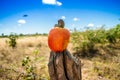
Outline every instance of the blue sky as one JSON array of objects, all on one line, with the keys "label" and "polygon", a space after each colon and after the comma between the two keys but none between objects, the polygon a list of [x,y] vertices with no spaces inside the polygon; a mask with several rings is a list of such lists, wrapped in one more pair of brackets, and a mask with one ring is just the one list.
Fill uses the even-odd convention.
[{"label": "blue sky", "polygon": [[[86,26],[87,27],[94,28],[98,28],[102,25],[105,25],[106,28],[110,28],[115,26],[115,25],[120,23],[120,0],[0,0],[0,34],[4,33],[5,34],[9,34],[12,32],[19,34],[22,33],[26,34],[31,33],[37,33],[35,32],[42,33],[48,33],[51,28],[53,28],[54,24],[56,24],[58,19],[62,18],[65,22],[65,27],[70,30],[71,29],[77,28],[79,30],[84,30]],[[29,15],[25,17],[23,15]]]}]

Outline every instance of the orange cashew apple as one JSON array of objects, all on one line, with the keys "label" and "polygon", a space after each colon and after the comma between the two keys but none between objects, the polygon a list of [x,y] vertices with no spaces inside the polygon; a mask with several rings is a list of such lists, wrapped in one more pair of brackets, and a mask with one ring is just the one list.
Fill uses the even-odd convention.
[{"label": "orange cashew apple", "polygon": [[[56,26],[52,29],[50,31],[48,35],[48,45],[51,50],[55,52],[61,52],[67,48],[69,41],[70,36],[70,32],[66,29],[64,27],[64,23],[63,25],[64,22],[59,23],[59,22],[58,20],[58,25],[54,25]],[[61,20],[60,19],[60,21],[61,21]],[[59,24],[60,24],[60,25],[59,26]]]}]

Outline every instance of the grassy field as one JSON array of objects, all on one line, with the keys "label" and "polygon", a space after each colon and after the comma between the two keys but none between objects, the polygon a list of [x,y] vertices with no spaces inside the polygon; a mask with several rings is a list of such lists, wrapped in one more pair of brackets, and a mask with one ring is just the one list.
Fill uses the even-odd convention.
[{"label": "grassy field", "polygon": [[[47,36],[36,36],[32,37],[19,37],[17,40],[17,47],[13,49],[14,48],[9,47],[8,42],[8,38],[0,38],[0,80],[21,80],[25,79],[25,78],[29,72],[29,70],[31,70],[31,72],[34,72],[37,80],[49,80],[48,68],[47,66],[49,57],[50,49],[48,48],[47,41]],[[91,57],[81,57],[80,54],[82,52],[78,52],[76,53],[73,49],[73,44],[70,42],[68,46],[68,49],[75,57],[80,58],[82,66],[82,80],[120,80],[120,48],[119,46],[105,45],[103,46],[98,44],[95,46],[97,49],[96,53],[99,53]],[[22,66],[23,60],[27,58],[29,57],[29,63],[27,63],[31,68],[32,65],[33,69],[27,69],[26,70],[26,66]]]},{"label": "grassy field", "polygon": [[[41,36],[37,36],[39,37],[24,37],[17,39],[17,47],[13,49],[14,48],[9,47],[7,43],[5,43],[9,40],[6,38],[0,38],[0,68],[1,66],[0,71],[0,78],[1,80],[5,80],[9,79],[16,80],[17,77],[22,73],[26,73],[26,69],[22,66],[22,60],[27,57],[29,57],[31,60],[30,65],[34,66],[35,68],[34,67],[35,72],[40,78],[43,77],[47,78],[49,77],[48,75],[47,66],[49,55],[50,50],[49,49],[47,45],[47,37]],[[36,51],[38,52],[35,52]]]}]

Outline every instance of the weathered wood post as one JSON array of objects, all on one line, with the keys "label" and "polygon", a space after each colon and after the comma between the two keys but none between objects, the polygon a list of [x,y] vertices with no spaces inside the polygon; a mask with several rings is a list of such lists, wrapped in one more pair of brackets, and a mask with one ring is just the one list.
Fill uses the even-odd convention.
[{"label": "weathered wood post", "polygon": [[56,24],[54,29],[51,30],[48,36],[48,44],[51,50],[50,55],[48,66],[49,73],[50,77],[50,80],[82,80],[81,71],[81,64],[79,59],[77,59],[71,55],[69,51],[65,48],[67,48],[67,45],[69,41],[70,36],[70,32],[66,29],[64,27],[65,24],[63,20],[59,19],[61,20],[58,20],[58,24]]},{"label": "weathered wood post", "polygon": [[50,78],[50,80],[82,80],[81,71],[81,65],[80,60],[75,58],[70,54],[68,50],[64,50],[63,52],[55,53],[51,51],[50,54],[50,56],[48,66]]}]

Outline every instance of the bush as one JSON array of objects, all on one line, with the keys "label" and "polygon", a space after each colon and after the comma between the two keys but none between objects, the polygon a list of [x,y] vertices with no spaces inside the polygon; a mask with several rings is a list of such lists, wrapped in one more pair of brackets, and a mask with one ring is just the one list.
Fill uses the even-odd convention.
[{"label": "bush", "polygon": [[34,69],[33,65],[31,65],[31,59],[29,57],[25,57],[22,61],[22,65],[25,69],[26,73],[23,77],[24,80],[35,80],[35,76]]},{"label": "bush", "polygon": [[10,34],[8,38],[9,38],[9,46],[13,48],[15,48],[17,43],[16,42],[17,36],[13,34]]},{"label": "bush", "polygon": [[105,30],[104,27],[98,28],[100,29],[92,30],[88,29],[84,32],[82,32],[75,30],[72,32],[72,39],[71,37],[74,48],[75,52],[78,53],[78,52],[82,54],[83,52],[83,54],[86,53],[88,54],[91,53],[91,50],[93,54],[95,50],[95,53],[97,49],[95,49],[95,46],[98,44],[104,45],[109,44],[117,44],[115,43],[120,42],[120,25],[119,25],[115,26],[115,27],[108,30]]},{"label": "bush", "polygon": [[[48,70],[45,70],[46,68],[45,64],[43,63],[45,59],[45,57],[40,56],[42,57],[39,56],[40,52],[40,50],[39,49],[35,49],[33,52],[33,56],[27,56],[21,61],[22,63],[22,68],[24,69],[24,73],[23,73],[20,75],[19,75],[18,79],[25,80],[49,80],[49,77],[47,73],[45,72]],[[39,66],[37,66],[38,62],[41,62],[41,65]]]},{"label": "bush", "polygon": [[111,29],[107,31],[106,36],[107,41],[108,39],[108,42],[114,44],[118,42],[119,40],[120,42],[120,24],[118,24],[118,25]]}]

